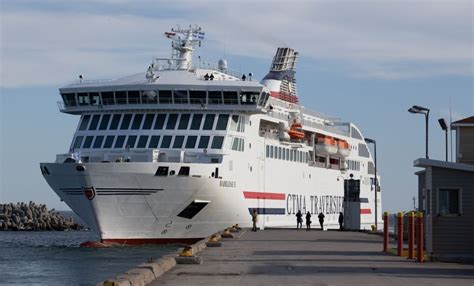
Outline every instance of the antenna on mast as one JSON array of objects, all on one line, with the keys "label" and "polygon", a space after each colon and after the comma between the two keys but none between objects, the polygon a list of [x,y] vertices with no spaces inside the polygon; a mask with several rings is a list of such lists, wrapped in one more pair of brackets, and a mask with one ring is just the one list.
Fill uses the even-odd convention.
[{"label": "antenna on mast", "polygon": [[196,46],[201,46],[201,43],[204,38],[205,34],[202,30],[201,27],[195,26],[194,27],[190,25],[188,29],[181,29],[178,25],[178,29],[171,29],[171,32],[165,32],[166,37],[172,40],[171,44],[173,51],[172,56],[172,60],[176,61],[177,65],[177,69],[182,70],[190,70],[192,63],[192,54]]}]

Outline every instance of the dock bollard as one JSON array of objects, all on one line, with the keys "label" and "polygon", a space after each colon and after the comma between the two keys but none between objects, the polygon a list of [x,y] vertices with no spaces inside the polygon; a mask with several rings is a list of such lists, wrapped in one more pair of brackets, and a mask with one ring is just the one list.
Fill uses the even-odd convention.
[{"label": "dock bollard", "polygon": [[409,212],[408,221],[408,258],[410,259],[414,259],[414,242],[415,238],[414,217],[414,212]]},{"label": "dock bollard", "polygon": [[423,262],[423,214],[422,212],[418,212],[417,215],[417,262]]},{"label": "dock bollard", "polygon": [[222,234],[221,237],[224,238],[234,238],[233,234],[231,233],[229,228],[226,228]]},{"label": "dock bollard", "polygon": [[401,212],[399,212],[397,217],[398,219],[398,232],[397,251],[397,255],[399,256],[403,256],[403,213]]},{"label": "dock bollard", "polygon": [[216,234],[213,234],[206,243],[206,246],[209,247],[221,247],[222,245],[222,243]]},{"label": "dock bollard", "polygon": [[389,221],[388,221],[389,219],[388,212],[384,212],[383,221],[384,219],[384,236],[383,247],[383,251],[386,252],[388,251],[388,247],[389,233],[388,229]]},{"label": "dock bollard", "polygon": [[175,259],[177,264],[202,264],[202,258],[194,255],[193,250],[191,246],[185,246],[184,248]]}]

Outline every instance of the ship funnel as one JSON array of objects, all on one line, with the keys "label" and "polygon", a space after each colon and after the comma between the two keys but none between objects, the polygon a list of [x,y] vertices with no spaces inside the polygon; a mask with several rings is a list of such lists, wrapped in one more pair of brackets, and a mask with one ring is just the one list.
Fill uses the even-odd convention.
[{"label": "ship funnel", "polygon": [[262,83],[270,89],[270,96],[292,103],[298,103],[298,98],[296,86],[295,72],[295,68],[298,56],[299,53],[290,48],[278,48],[272,62],[269,73],[263,78]]}]

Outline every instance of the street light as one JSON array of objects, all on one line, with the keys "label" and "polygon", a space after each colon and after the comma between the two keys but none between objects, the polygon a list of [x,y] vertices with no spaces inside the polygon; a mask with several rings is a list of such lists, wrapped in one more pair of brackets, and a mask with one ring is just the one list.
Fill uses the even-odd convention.
[{"label": "street light", "polygon": [[374,180],[375,188],[375,229],[377,232],[378,228],[378,216],[377,218],[378,212],[378,200],[377,196],[378,190],[377,168],[377,158],[376,145],[376,141],[372,139],[368,138],[364,138],[365,142],[368,143],[374,144],[374,164],[375,162],[374,170],[375,176]]},{"label": "street light", "polygon": [[425,126],[426,134],[426,159],[429,159],[428,152],[428,130],[429,114],[430,110],[427,108],[420,106],[415,105],[408,109],[408,112],[415,114],[416,113],[425,115],[425,120],[426,128]]},{"label": "street light", "polygon": [[438,119],[439,124],[443,131],[444,130],[445,132],[445,142],[446,158],[446,162],[448,162],[448,127],[444,118],[440,118],[442,119]]}]

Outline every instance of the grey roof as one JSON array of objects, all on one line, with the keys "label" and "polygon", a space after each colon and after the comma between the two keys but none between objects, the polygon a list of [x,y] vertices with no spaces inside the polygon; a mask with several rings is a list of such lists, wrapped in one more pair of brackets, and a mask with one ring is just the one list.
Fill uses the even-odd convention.
[{"label": "grey roof", "polygon": [[[77,91],[106,90],[120,90],[134,88],[153,89],[160,88],[177,88],[181,87],[188,89],[198,88],[217,89],[227,88],[236,89],[242,88],[259,89],[263,87],[258,81],[242,81],[231,76],[211,70],[196,70],[195,72],[180,70],[173,70],[171,71],[164,71],[154,72],[159,77],[152,82],[146,79],[146,72],[139,73],[127,76],[122,78],[110,80],[95,80],[79,82],[74,83],[61,88],[60,91],[64,92]],[[213,73],[217,76],[225,76],[227,80],[204,80],[198,75],[206,72]]]},{"label": "grey roof", "polygon": [[461,163],[448,162],[444,161],[428,159],[423,158],[419,158],[414,161],[414,166],[417,167],[435,167],[442,168],[459,170],[464,171],[474,172],[474,165],[467,164]]}]

